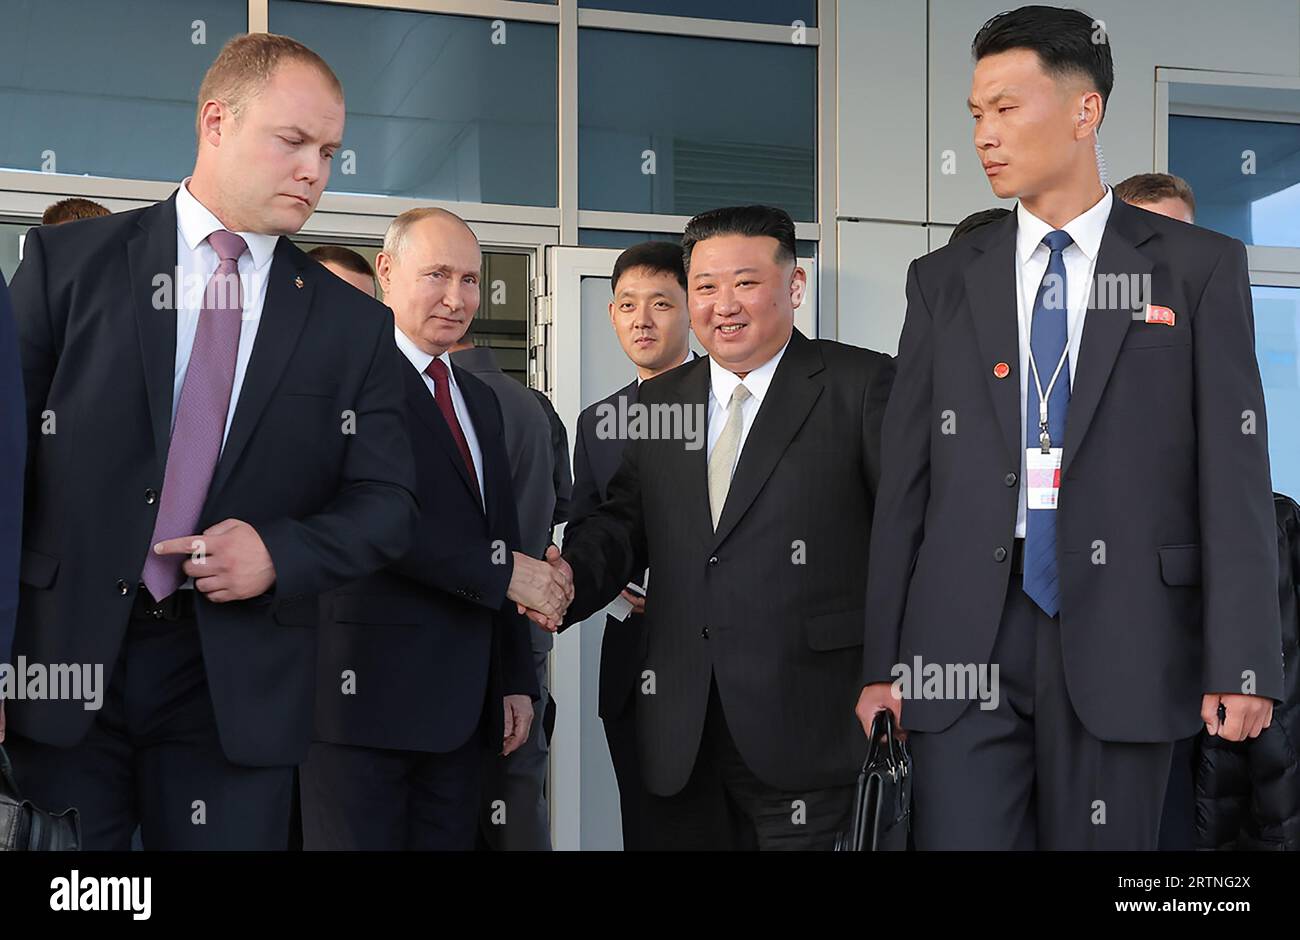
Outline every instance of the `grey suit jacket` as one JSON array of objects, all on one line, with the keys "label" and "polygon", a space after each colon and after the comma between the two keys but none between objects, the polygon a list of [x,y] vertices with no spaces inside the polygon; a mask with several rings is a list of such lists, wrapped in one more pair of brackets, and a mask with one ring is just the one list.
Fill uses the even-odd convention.
[{"label": "grey suit jacket", "polygon": [[[490,348],[479,347],[452,353],[453,362],[486,383],[496,395],[502,411],[507,452],[518,514],[522,551],[529,556],[541,558],[550,542],[552,521],[556,501],[555,478],[555,458],[551,440],[551,427],[546,413],[531,391],[501,370]],[[553,635],[531,624],[533,651],[544,651],[553,648]]]}]

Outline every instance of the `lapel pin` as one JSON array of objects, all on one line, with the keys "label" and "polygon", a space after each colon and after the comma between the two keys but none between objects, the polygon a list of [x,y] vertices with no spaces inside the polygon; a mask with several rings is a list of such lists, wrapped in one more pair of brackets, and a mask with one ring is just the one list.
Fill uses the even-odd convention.
[{"label": "lapel pin", "polygon": [[1010,373],[1010,366],[1005,362],[998,362],[993,368],[993,373],[997,379],[1005,379]]},{"label": "lapel pin", "polygon": [[1175,326],[1175,313],[1171,308],[1163,306],[1148,304],[1146,308],[1146,315],[1145,319],[1148,324],[1161,324],[1169,326]]},{"label": "lapel pin", "polygon": [[304,286],[304,282],[302,276],[296,276],[294,283],[298,289],[302,289]]}]

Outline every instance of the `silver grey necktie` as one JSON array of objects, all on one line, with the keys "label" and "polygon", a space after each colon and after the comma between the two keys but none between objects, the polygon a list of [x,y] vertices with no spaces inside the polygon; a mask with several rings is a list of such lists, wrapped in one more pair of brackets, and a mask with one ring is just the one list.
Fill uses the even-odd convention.
[{"label": "silver grey necktie", "polygon": [[715,532],[728,494],[743,427],[742,405],[752,394],[743,383],[737,385],[733,391],[727,410],[727,419],[708,461],[708,488],[712,521]]}]

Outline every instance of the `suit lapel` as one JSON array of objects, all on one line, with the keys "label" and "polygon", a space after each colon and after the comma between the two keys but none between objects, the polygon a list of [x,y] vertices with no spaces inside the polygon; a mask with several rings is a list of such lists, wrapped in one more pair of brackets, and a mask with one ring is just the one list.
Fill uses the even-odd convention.
[{"label": "suit lapel", "polygon": [[[501,435],[501,430],[496,420],[491,400],[485,400],[480,392],[485,390],[488,395],[495,396],[489,387],[482,390],[471,377],[467,382],[468,372],[453,363],[452,368],[466,405],[473,431],[478,441],[481,458],[486,465],[488,458],[489,442]],[[488,519],[493,519],[496,507],[494,501],[498,494],[488,484],[489,477],[488,466],[479,468],[483,478],[482,506]],[[473,493],[477,497],[479,493],[478,481],[471,478],[453,439],[452,444],[457,453],[458,464],[465,472],[463,477],[470,486]]]},{"label": "suit lapel", "polygon": [[[814,377],[825,368],[817,346],[795,330],[745,441],[712,542],[713,548],[722,543],[754,501],[821,394],[824,385]],[[701,478],[704,488],[704,518],[708,520],[707,459]]]},{"label": "suit lapel", "polygon": [[[1021,421],[1020,382],[1016,372],[1019,362],[1019,327],[1015,279],[1016,217],[1014,212],[997,225],[990,241],[976,248],[983,252],[965,271],[966,298],[972,312],[981,362],[979,367],[985,379],[1009,454],[1017,458],[1021,449]],[[1002,379],[995,375],[994,368],[999,362],[1011,365],[1011,372]]]},{"label": "suit lapel", "polygon": [[[177,326],[177,312],[185,285],[176,277],[177,255],[177,221],[174,194],[171,199],[158,204],[140,216],[137,231],[127,244],[128,269],[135,317],[140,345],[158,468],[157,478],[161,480],[170,441],[174,384]],[[154,281],[161,274],[172,282],[172,305],[155,306],[154,298],[159,286]]]},{"label": "suit lapel", "polygon": [[[655,442],[655,449],[650,452],[663,454],[666,465],[664,478],[672,482],[673,487],[679,487],[684,524],[698,541],[706,542],[712,537],[707,488],[707,423],[702,431],[703,437],[700,448],[692,450],[685,447],[685,440],[667,440]],[[694,363],[678,367],[682,372],[680,380],[675,376],[657,381],[681,381],[679,393],[671,399],[680,402],[684,408],[702,408],[707,421],[710,374],[708,360],[702,359]],[[631,401],[636,401],[639,396],[639,389],[633,391]],[[643,465],[642,474],[648,472]]]},{"label": "suit lapel", "polygon": [[[286,238],[280,237],[269,267],[266,293],[256,337],[240,391],[230,430],[221,454],[209,495],[209,502],[228,479],[247,445],[283,374],[309,314],[316,272],[308,271],[301,263],[303,258]],[[297,287],[299,277],[304,287]]]},{"label": "suit lapel", "polygon": [[420,372],[408,362],[409,369],[405,369],[408,399],[411,409],[428,430],[439,447],[452,463],[454,470],[475,500],[476,505],[482,505],[479,498],[477,481],[471,481],[467,468],[450,430]]},{"label": "suit lapel", "polygon": [[1095,414],[1124,338],[1133,320],[1134,309],[1143,307],[1150,298],[1146,293],[1153,264],[1135,248],[1154,234],[1142,219],[1140,213],[1115,197],[1100,246],[1080,347],[1077,368],[1074,374],[1064,442],[1062,472],[1068,469],[1084,438]]}]

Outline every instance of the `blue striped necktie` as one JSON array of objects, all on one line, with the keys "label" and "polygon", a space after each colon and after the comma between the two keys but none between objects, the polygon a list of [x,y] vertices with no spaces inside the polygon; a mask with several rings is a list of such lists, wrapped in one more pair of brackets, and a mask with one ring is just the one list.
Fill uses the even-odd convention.
[{"label": "blue striped necktie", "polygon": [[[1050,250],[1048,265],[1035,299],[1032,315],[1030,345],[1042,387],[1045,392],[1068,344],[1067,286],[1063,250],[1073,242],[1068,232],[1057,230],[1047,234],[1042,241]],[[1057,518],[1055,509],[1028,509],[1024,553],[1023,590],[1048,616],[1056,616],[1061,608],[1056,536]],[[1053,448],[1063,446],[1070,393],[1070,365],[1068,356],[1048,396],[1048,430]],[[1031,371],[1026,402],[1026,448],[1040,448],[1040,429],[1038,417],[1039,394]]]}]

